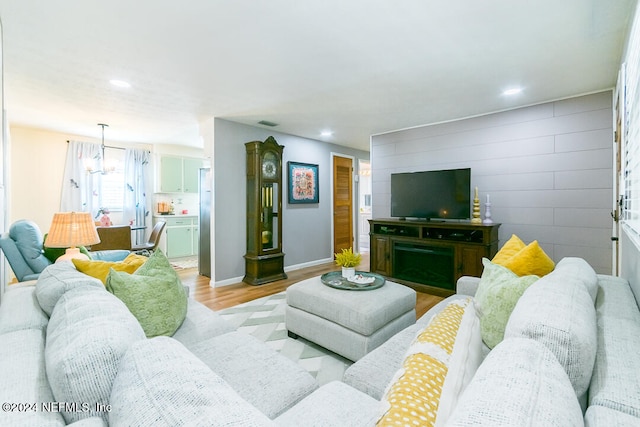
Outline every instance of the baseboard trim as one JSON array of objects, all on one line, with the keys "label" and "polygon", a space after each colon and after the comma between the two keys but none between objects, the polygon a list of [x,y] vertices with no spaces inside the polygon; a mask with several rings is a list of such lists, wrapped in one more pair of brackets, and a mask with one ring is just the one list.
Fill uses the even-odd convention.
[{"label": "baseboard trim", "polygon": [[215,282],[212,279],[210,282],[210,286],[213,287],[221,287],[239,283],[243,281],[242,280],[243,276],[239,276],[237,277],[231,278]]},{"label": "baseboard trim", "polygon": [[333,258],[327,258],[325,259],[317,260],[305,263],[289,266],[284,268],[285,272],[298,270],[304,268],[311,267],[322,264],[328,263],[333,261]]},{"label": "baseboard trim", "polygon": [[[322,264],[328,263],[333,261],[333,258],[327,258],[308,262],[285,267],[284,270],[286,272],[293,271]],[[210,287],[221,287],[239,283],[242,282],[243,276],[235,277],[214,282],[212,279],[210,282]]]}]

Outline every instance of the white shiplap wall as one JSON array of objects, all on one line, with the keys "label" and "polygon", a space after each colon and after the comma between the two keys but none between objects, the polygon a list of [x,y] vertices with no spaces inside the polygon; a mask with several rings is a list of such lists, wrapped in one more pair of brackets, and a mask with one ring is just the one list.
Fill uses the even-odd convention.
[{"label": "white shiplap wall", "polygon": [[538,240],[543,248],[556,262],[567,255],[585,258],[600,273],[611,273],[612,192],[613,168],[612,92],[608,91],[446,123],[419,127],[373,136],[371,144],[373,218],[390,217],[390,173],[471,167],[472,188],[478,186],[483,215],[486,195],[490,193],[492,218],[500,224],[500,246],[514,233],[527,242]]}]

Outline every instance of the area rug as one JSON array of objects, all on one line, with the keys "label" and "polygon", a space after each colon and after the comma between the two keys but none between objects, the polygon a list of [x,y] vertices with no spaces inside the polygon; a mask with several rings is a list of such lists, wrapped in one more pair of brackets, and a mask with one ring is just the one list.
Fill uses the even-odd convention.
[{"label": "area rug", "polygon": [[198,266],[198,260],[197,256],[192,258],[188,258],[175,260],[171,260],[170,262],[173,268],[177,270],[187,269],[192,268],[197,268]]},{"label": "area rug", "polygon": [[286,302],[285,292],[272,295],[255,300],[216,312],[226,320],[235,326],[241,331],[248,333],[263,341],[269,346],[300,365],[314,376],[320,385],[336,380],[341,380],[345,370],[353,363],[345,358],[302,338],[294,339],[288,337],[284,322]]}]

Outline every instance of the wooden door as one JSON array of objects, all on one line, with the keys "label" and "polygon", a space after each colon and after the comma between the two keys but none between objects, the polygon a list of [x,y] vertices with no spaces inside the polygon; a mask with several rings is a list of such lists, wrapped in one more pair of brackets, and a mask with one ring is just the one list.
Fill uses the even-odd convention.
[{"label": "wooden door", "polygon": [[337,156],[333,156],[333,182],[334,236],[333,245],[335,254],[343,249],[347,249],[353,246],[354,239],[353,226],[353,194],[352,190],[353,174],[353,159]]}]

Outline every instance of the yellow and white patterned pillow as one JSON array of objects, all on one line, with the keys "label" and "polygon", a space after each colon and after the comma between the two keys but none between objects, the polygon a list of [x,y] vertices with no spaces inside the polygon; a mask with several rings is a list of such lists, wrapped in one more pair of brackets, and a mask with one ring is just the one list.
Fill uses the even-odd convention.
[{"label": "yellow and white patterned pillow", "polygon": [[378,421],[377,426],[418,425],[423,426],[443,425],[455,406],[458,397],[477,369],[482,359],[482,350],[479,323],[471,297],[452,301],[441,312],[434,316],[428,325],[417,334],[405,357],[403,365],[395,375],[382,400],[382,409],[383,413]]}]

